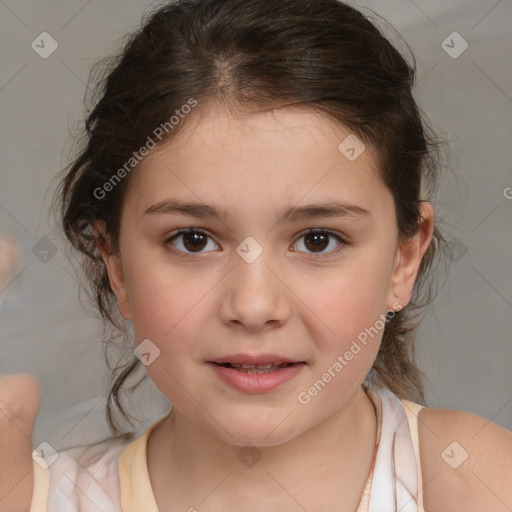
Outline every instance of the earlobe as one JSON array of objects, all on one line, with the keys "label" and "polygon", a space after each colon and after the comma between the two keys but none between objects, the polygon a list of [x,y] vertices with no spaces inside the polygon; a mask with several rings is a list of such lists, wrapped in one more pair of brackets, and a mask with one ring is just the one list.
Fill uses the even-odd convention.
[{"label": "earlobe", "polygon": [[414,286],[422,259],[432,240],[434,223],[434,211],[430,202],[422,201],[419,206],[420,214],[419,228],[415,235],[409,240],[402,243],[397,252],[394,269],[391,279],[391,287],[388,299],[388,309],[392,303],[399,303],[403,308],[410,302]]},{"label": "earlobe", "polygon": [[124,272],[121,257],[113,250],[110,235],[107,230],[106,223],[102,220],[98,220],[93,223],[92,228],[96,241],[96,245],[106,266],[111,287],[116,297],[120,313],[127,320],[131,318],[131,314],[130,310],[127,290],[124,277]]}]

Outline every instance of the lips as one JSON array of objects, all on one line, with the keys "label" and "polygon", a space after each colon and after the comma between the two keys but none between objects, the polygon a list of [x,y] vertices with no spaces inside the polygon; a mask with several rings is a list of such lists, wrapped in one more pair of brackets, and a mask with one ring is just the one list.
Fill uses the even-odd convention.
[{"label": "lips", "polygon": [[230,387],[242,392],[253,394],[271,392],[292,379],[299,376],[307,365],[306,361],[295,360],[271,354],[256,356],[249,356],[245,354],[239,354],[216,359],[206,362],[220,380]]},{"label": "lips", "polygon": [[217,365],[248,368],[254,368],[260,366],[273,365],[282,367],[297,363],[305,363],[305,361],[298,359],[292,359],[278,355],[272,354],[264,354],[256,356],[245,354],[234,354],[219,358],[208,361],[208,362],[217,364]]}]

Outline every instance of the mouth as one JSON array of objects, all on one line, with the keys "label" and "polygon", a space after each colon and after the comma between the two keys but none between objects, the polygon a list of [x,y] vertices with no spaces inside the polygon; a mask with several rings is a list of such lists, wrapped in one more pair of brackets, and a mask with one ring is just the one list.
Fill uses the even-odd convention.
[{"label": "mouth", "polygon": [[237,354],[205,362],[214,370],[214,374],[223,382],[229,386],[245,393],[264,393],[273,391],[301,374],[308,363],[304,361],[293,360],[272,354],[253,356],[246,354]]},{"label": "mouth", "polygon": [[293,362],[274,363],[254,365],[255,364],[242,364],[226,362],[227,363],[220,363],[212,362],[212,363],[225,368],[229,368],[238,371],[242,373],[253,374],[259,374],[276,372],[288,367],[301,365],[306,363],[302,362],[293,363]]}]

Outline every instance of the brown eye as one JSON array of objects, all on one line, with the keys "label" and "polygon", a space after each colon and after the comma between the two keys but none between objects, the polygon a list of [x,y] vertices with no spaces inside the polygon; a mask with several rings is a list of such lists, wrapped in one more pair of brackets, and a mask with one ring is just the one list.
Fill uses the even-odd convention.
[{"label": "brown eye", "polygon": [[[299,240],[304,239],[303,245],[305,248],[305,252],[316,253],[322,255],[326,252],[328,254],[337,252],[345,243],[343,239],[337,234],[333,232],[324,230],[313,230],[302,234]],[[332,240],[334,239],[338,242],[333,245]],[[325,251],[329,247],[333,249],[329,251]],[[300,245],[298,241],[295,245]],[[299,251],[303,249],[295,249]]]},{"label": "brown eye", "polygon": [[195,253],[200,254],[208,245],[209,235],[203,231],[195,229],[191,229],[187,230],[180,230],[174,235],[167,239],[164,245],[166,246],[170,245],[179,252],[186,254],[193,254]]},{"label": "brown eye", "polygon": [[329,244],[329,235],[322,233],[312,233],[305,236],[305,246],[310,250],[314,252],[320,252],[324,250]]}]

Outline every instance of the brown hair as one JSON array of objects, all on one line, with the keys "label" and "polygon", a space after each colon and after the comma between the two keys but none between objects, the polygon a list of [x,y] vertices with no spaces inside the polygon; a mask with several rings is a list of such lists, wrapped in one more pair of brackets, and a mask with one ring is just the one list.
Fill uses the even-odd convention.
[{"label": "brown hair", "polygon": [[[439,141],[412,96],[416,65],[414,56],[410,64],[375,25],[359,11],[336,0],[180,0],[167,3],[148,15],[139,30],[129,36],[120,54],[108,60],[95,90],[99,96],[86,120],[83,145],[73,162],[65,169],[57,195],[64,234],[83,256],[83,269],[92,287],[96,303],[103,318],[111,323],[130,359],[120,366],[110,367],[107,349],[115,343],[115,335],[104,346],[107,363],[112,372],[107,407],[107,421],[113,434],[121,433],[112,409],[115,404],[129,422],[119,398],[125,382],[142,364],[133,354],[133,345],[124,346],[128,332],[121,316],[91,229],[92,221],[105,220],[114,250],[118,250],[118,237],[124,192],[131,176],[128,171],[111,187],[106,197],[98,198],[98,192],[132,157],[135,152],[155,136],[155,128],[167,124],[164,141],[176,136],[187,121],[186,117],[171,129],[168,120],[193,98],[200,107],[210,101],[220,102],[237,112],[260,112],[293,105],[305,105],[348,127],[364,142],[376,150],[382,179],[393,195],[400,241],[406,240],[417,231],[420,218],[418,204],[434,194],[440,168]],[[436,224],[433,240],[422,261],[411,302],[387,321],[380,350],[367,379],[368,383],[387,387],[399,397],[423,402],[422,373],[415,364],[413,334],[421,310],[433,300],[431,269],[443,238]],[[129,391],[133,391],[148,375],[144,375]]]}]

